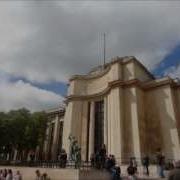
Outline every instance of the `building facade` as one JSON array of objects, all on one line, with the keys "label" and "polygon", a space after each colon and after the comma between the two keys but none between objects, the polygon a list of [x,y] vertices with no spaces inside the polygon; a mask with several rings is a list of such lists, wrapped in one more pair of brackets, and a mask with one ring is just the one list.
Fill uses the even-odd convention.
[{"label": "building facade", "polygon": [[46,111],[47,117],[48,119],[46,131],[46,135],[44,145],[44,153],[43,153],[46,160],[54,160],[58,159],[59,152],[61,151],[62,147],[63,126],[64,120],[64,112],[65,114],[64,108],[60,107],[62,108],[57,108],[49,110]]},{"label": "building facade", "polygon": [[[73,135],[77,140],[81,148],[82,160],[89,160],[91,155],[99,150],[104,143],[108,153],[115,155],[119,163],[123,162],[130,157],[140,158],[147,154],[151,155],[156,153],[159,148],[167,158],[174,159],[178,159],[180,155],[180,86],[178,82],[168,77],[157,79],[134,57],[116,57],[109,63],[102,67],[98,67],[86,75],[74,75],[69,81],[69,85],[65,109],[58,120],[50,120],[47,130],[47,137],[49,137],[45,143],[45,152],[51,152],[51,158],[56,159],[58,150],[63,148],[69,153],[69,135]],[[64,122],[60,129],[57,122]],[[61,145],[59,147],[58,141]],[[54,143],[57,147],[55,148]],[[59,133],[62,135],[57,135]]]}]

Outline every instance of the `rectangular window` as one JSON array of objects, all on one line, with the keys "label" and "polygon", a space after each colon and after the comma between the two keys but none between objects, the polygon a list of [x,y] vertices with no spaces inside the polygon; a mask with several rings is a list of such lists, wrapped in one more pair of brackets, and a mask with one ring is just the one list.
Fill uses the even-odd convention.
[{"label": "rectangular window", "polygon": [[49,140],[48,153],[48,158],[50,161],[51,157],[51,150],[53,142],[54,133],[54,129],[55,123],[53,123],[50,125],[50,129]]},{"label": "rectangular window", "polygon": [[95,104],[95,135],[94,139],[95,137],[94,142],[95,142],[94,149],[95,147],[94,151],[95,153],[100,150],[102,146],[104,143],[104,101],[102,100],[100,101],[96,101]]},{"label": "rectangular window", "polygon": [[58,134],[59,132],[58,142],[57,155],[57,159],[58,157],[58,156],[60,153],[62,149],[62,144],[63,130],[63,121],[60,121],[59,124],[59,130]]}]

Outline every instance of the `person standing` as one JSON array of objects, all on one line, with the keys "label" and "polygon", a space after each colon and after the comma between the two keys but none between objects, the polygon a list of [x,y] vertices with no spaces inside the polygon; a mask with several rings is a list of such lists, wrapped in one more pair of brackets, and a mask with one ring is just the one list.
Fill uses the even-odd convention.
[{"label": "person standing", "polygon": [[165,157],[166,156],[162,155],[162,153],[158,153],[157,156],[157,160],[158,170],[158,174],[160,178],[165,178],[164,171],[165,161]]},{"label": "person standing", "polygon": [[105,144],[103,144],[99,152],[100,160],[100,168],[104,168],[105,167],[106,155],[106,148]]},{"label": "person standing", "polygon": [[4,175],[3,170],[0,170],[0,180],[5,180],[5,176]]},{"label": "person standing", "polygon": [[36,177],[35,180],[42,180],[40,171],[38,170],[36,170],[35,173],[36,173]]},{"label": "person standing", "polygon": [[6,180],[13,180],[13,176],[12,171],[10,168],[7,173]]},{"label": "person standing", "polygon": [[127,171],[128,175],[127,180],[137,180],[137,178],[135,174],[136,174],[135,168],[134,168],[132,164],[131,163],[127,169]]},{"label": "person standing", "polygon": [[20,171],[17,171],[13,178],[13,180],[22,180],[22,174],[21,176]]},{"label": "person standing", "polygon": [[134,168],[135,174],[137,173],[137,162],[135,157],[131,157],[130,159],[129,166]]},{"label": "person standing", "polygon": [[95,155],[96,154],[92,153],[90,159],[91,163],[91,167],[95,167]]},{"label": "person standing", "polygon": [[149,157],[146,155],[143,159],[143,165],[146,175],[149,176]]},{"label": "person standing", "polygon": [[42,180],[50,180],[50,179],[47,174],[48,173],[43,173],[41,177]]},{"label": "person standing", "polygon": [[61,153],[59,158],[60,162],[60,167],[65,168],[66,167],[67,159],[67,154],[64,148],[63,150],[62,148]]}]

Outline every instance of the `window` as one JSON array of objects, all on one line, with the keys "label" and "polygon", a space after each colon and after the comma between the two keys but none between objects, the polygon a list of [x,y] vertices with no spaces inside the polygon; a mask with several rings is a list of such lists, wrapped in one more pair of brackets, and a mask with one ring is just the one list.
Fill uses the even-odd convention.
[{"label": "window", "polygon": [[95,142],[94,149],[95,147],[94,151],[95,153],[100,150],[100,149],[104,143],[104,101],[102,100],[103,101],[99,101],[95,102],[95,135],[94,139],[95,137],[94,142]]}]

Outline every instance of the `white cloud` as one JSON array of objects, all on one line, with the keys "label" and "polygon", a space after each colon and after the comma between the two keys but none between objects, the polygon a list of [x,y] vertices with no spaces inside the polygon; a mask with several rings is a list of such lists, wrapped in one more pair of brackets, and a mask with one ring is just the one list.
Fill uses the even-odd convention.
[{"label": "white cloud", "polygon": [[26,108],[32,111],[46,110],[46,109],[59,106],[63,99],[61,96],[49,91],[37,88],[28,83],[22,82],[24,81],[10,82],[6,80],[7,79],[3,80],[1,78],[0,85],[0,111],[7,111],[13,109],[17,109],[25,107]]},{"label": "white cloud", "polygon": [[[47,107],[57,105],[62,99],[62,97],[54,93],[40,89],[22,81],[11,83],[8,79],[7,75],[24,78],[31,82],[47,83],[51,81],[66,81],[70,75],[77,74],[86,73],[92,68],[102,63],[102,33],[106,32],[107,36],[107,59],[117,56],[135,56],[150,69],[156,66],[180,41],[180,2],[176,1],[169,2],[165,1],[150,1],[146,2],[142,1],[114,1],[110,2],[106,1],[77,1],[73,2],[57,1],[20,1],[16,2],[10,1],[0,1],[0,74],[5,80],[0,82],[0,110],[7,110],[22,107],[24,106],[33,110],[43,109]],[[179,70],[174,68],[171,74],[178,74]]]},{"label": "white cloud", "polygon": [[46,83],[53,80],[58,81],[66,81],[69,76],[73,74],[85,73],[98,64],[102,63],[102,33],[107,32],[107,55],[108,59],[114,56],[120,56],[133,55],[140,59],[140,61],[150,68],[155,66],[179,43],[180,37],[180,25],[179,21],[180,15],[180,2],[175,1],[171,2],[161,1],[157,2],[153,1],[143,2],[144,1],[102,2],[93,1],[85,2],[80,1],[78,2],[59,2],[55,1],[51,2],[47,1],[41,2],[26,1],[22,2],[18,1],[18,6],[10,3],[0,2],[0,30],[1,28],[0,37],[1,41],[0,46],[0,70],[9,73],[14,76],[21,76],[31,81],[42,82]]}]

